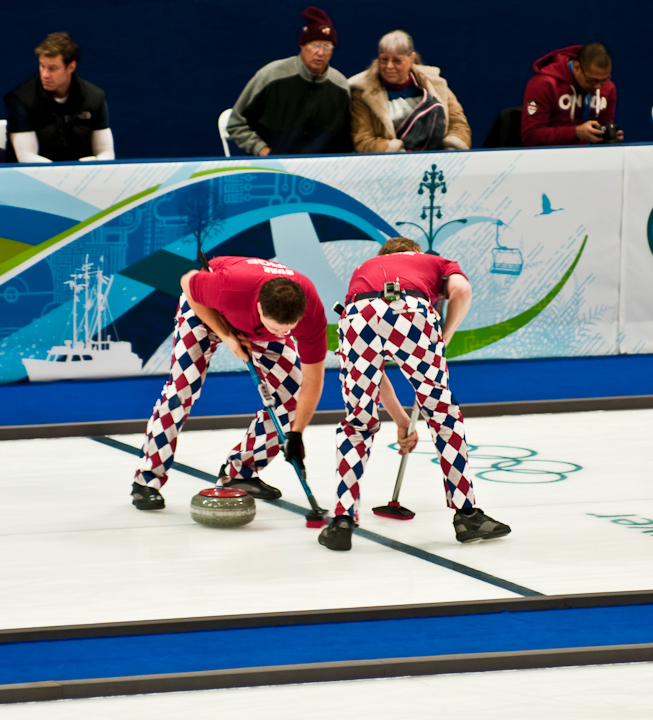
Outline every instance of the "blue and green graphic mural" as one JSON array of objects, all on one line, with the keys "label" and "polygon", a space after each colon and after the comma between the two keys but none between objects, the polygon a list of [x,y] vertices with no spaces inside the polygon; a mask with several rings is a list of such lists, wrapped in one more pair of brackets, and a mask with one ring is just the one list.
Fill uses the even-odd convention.
[{"label": "blue and green graphic mural", "polygon": [[[474,308],[448,348],[449,357],[511,357],[583,353],[583,343],[600,344],[599,352],[610,352],[612,340],[599,321],[612,312],[604,294],[600,306],[593,302],[591,273],[577,274],[594,236],[557,198],[555,207],[539,185],[520,169],[519,157],[511,153],[492,180],[474,168],[473,154],[299,159],[266,162],[245,160],[192,163],[113,164],[0,170],[0,382],[166,373],[173,319],[180,290],[179,278],[191,268],[200,268],[196,257],[200,248],[209,256],[241,255],[279,261],[311,277],[327,309],[344,295],[353,268],[373,255],[387,238],[402,233],[420,242],[425,251],[458,259],[475,288]],[[550,318],[538,329],[538,318],[555,303],[554,326],[573,309],[577,317],[551,346]],[[212,371],[241,369],[221,348],[212,365]],[[524,220],[528,203],[535,204],[526,222],[532,237],[526,237]],[[531,229],[552,219],[544,233]],[[334,350],[335,325],[330,326],[330,348]],[[524,193],[524,177],[533,183],[532,191]],[[591,306],[589,324],[582,318]]]}]

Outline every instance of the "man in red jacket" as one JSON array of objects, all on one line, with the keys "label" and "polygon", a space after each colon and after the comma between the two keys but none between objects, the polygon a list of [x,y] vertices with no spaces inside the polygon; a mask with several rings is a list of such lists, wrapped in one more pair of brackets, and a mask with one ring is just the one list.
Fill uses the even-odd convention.
[{"label": "man in red jacket", "polygon": [[[521,136],[524,147],[599,143],[603,142],[604,134],[602,127],[615,121],[616,97],[616,88],[611,79],[612,62],[606,47],[600,43],[591,43],[584,46],[573,46],[552,52],[534,62],[534,75],[527,84],[522,109]],[[623,133],[620,129],[617,133],[617,141],[623,141]]]}]

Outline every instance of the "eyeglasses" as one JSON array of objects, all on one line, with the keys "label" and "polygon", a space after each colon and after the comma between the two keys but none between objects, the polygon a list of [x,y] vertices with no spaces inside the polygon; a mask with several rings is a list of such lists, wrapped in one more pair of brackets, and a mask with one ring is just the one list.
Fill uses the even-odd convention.
[{"label": "eyeglasses", "polygon": [[391,63],[394,65],[402,65],[406,63],[410,62],[410,56],[404,55],[391,56],[379,55],[378,60],[379,65],[387,65]]},{"label": "eyeglasses", "polygon": [[312,41],[307,44],[315,51],[321,50],[325,53],[329,53],[333,52],[334,46],[332,43],[316,41]]},{"label": "eyeglasses", "polygon": [[579,67],[585,78],[588,83],[592,86],[597,86],[599,87],[611,80],[611,74],[606,78],[599,79],[588,76],[583,67],[579,62]]}]

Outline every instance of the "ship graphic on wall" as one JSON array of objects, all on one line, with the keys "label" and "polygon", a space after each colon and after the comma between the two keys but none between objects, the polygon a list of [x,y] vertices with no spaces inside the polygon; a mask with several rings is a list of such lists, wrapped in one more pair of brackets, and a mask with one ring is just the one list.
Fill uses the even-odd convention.
[{"label": "ship graphic on wall", "polygon": [[132,349],[131,343],[112,339],[106,329],[110,315],[108,297],[113,281],[113,275],[105,277],[99,265],[93,270],[93,263],[88,263],[88,254],[82,267],[71,275],[71,280],[66,281],[73,293],[72,327],[73,338],[64,340],[64,345],[55,345],[48,351],[45,359],[21,359],[31,381],[48,381],[95,378],[107,378],[137,376],[142,374],[142,359]]}]

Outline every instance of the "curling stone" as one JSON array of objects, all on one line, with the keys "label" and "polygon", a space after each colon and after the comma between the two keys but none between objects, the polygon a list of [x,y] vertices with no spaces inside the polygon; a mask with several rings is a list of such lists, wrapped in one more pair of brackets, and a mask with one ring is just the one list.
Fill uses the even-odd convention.
[{"label": "curling stone", "polygon": [[256,512],[255,500],[244,491],[236,488],[214,487],[202,490],[192,498],[190,506],[191,518],[198,523],[211,527],[232,528],[248,524],[254,519]]}]

